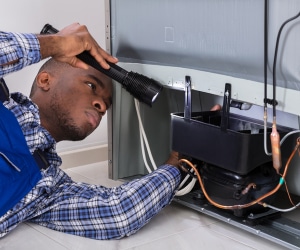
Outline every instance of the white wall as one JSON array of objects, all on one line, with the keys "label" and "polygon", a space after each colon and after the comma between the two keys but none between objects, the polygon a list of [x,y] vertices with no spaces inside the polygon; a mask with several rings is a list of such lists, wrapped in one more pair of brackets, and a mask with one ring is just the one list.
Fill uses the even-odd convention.
[{"label": "white wall", "polygon": [[[74,22],[85,24],[101,46],[106,49],[105,22],[105,0],[28,0],[24,1],[16,0],[5,1],[5,5],[2,9],[0,17],[0,30],[5,31],[39,33],[44,25],[44,24],[49,23],[58,29],[60,29]],[[62,142],[58,144],[58,151],[63,152],[73,149],[77,149],[85,147],[107,144],[107,120],[105,116],[96,131],[83,141],[79,142]],[[5,77],[7,83],[11,92],[15,91],[19,91],[27,95],[28,94],[35,75],[41,64],[41,63],[28,67],[21,71]]]}]

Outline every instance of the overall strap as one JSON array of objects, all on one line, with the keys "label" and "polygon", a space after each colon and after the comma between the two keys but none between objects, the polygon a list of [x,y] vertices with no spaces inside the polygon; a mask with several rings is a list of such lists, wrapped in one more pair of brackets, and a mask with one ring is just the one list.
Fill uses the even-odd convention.
[{"label": "overall strap", "polygon": [[9,99],[9,91],[7,86],[3,78],[0,78],[0,100],[3,104],[4,101],[8,101]]},{"label": "overall strap", "polygon": [[[40,169],[47,169],[49,166],[48,162],[47,162],[45,154],[42,150],[38,149],[33,153],[33,156]],[[9,90],[3,78],[0,78],[0,102],[8,101],[9,99]]]}]

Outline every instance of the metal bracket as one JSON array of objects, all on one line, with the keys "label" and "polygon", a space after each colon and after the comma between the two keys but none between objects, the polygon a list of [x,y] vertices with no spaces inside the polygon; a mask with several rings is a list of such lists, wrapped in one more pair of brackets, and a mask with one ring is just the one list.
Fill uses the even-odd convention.
[{"label": "metal bracket", "polygon": [[221,130],[225,132],[226,132],[228,128],[229,118],[230,107],[231,99],[231,84],[227,83],[226,82],[225,87],[223,103],[222,115],[221,122]]},{"label": "metal bracket", "polygon": [[192,106],[191,89],[191,80],[190,76],[185,76],[185,101],[184,114],[184,118],[189,120],[190,118],[191,120]]}]

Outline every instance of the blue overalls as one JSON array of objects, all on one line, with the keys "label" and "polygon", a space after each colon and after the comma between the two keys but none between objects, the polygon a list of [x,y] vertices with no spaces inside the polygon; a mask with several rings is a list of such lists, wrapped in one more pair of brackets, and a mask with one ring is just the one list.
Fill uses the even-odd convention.
[{"label": "blue overalls", "polygon": [[17,120],[13,113],[4,106],[3,102],[9,98],[9,93],[4,81],[1,77],[0,80],[0,217],[15,205],[34,187],[41,178],[41,174],[40,169],[48,167],[40,152],[35,152],[33,157],[30,152],[21,129]]}]

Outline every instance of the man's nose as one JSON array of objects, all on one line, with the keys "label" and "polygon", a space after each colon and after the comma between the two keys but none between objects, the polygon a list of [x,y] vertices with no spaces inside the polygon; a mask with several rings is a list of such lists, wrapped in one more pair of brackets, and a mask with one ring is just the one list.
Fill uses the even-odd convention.
[{"label": "man's nose", "polygon": [[100,112],[103,116],[106,112],[107,108],[105,103],[102,98],[97,98],[99,99],[95,99],[93,102],[93,106],[98,110],[99,114]]}]

